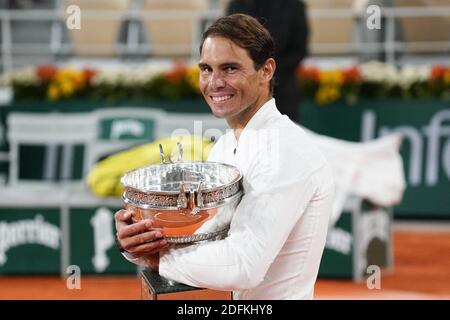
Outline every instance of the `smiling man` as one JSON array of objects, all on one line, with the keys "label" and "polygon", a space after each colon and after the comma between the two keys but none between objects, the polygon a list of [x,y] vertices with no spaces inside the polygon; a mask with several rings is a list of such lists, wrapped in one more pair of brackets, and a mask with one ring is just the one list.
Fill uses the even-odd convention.
[{"label": "smiling man", "polygon": [[239,168],[243,174],[244,195],[235,209],[228,236],[224,239],[181,248],[170,248],[155,256],[154,252],[166,247],[164,240],[156,240],[152,245],[144,242],[153,239],[161,239],[157,231],[142,232],[152,227],[141,222],[142,230],[125,223],[130,213],[122,210],[115,215],[120,244],[134,244],[127,246],[141,257],[140,262],[152,268],[159,268],[159,273],[164,277],[193,286],[221,290],[233,290],[233,299],[312,299],[314,287],[325,242],[334,189],[331,171],[324,158],[302,129],[277,110],[275,101],[272,97],[273,79],[276,64],[273,58],[274,44],[269,32],[255,19],[243,14],[235,14],[219,19],[205,31],[200,48],[200,88],[214,115],[226,119],[231,130],[220,138],[214,146],[208,160],[231,164]]},{"label": "smiling man", "polygon": [[[239,133],[262,105],[268,101],[272,93],[272,86],[275,64],[273,57],[274,46],[272,41],[265,41],[261,39],[256,44],[259,48],[252,49],[253,44],[249,39],[232,37],[228,38],[221,34],[220,25],[216,30],[213,26],[206,32],[200,49],[201,57],[199,65],[200,71],[200,88],[213,113],[217,117],[226,119],[230,127]],[[255,25],[260,33],[270,37],[261,25]],[[246,21],[242,20],[243,26],[255,21]],[[238,29],[233,32],[239,33]]]}]

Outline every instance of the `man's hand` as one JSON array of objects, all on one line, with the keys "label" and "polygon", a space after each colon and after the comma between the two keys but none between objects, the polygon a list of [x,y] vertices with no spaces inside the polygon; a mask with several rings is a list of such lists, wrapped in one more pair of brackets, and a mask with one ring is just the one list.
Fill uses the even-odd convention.
[{"label": "man's hand", "polygon": [[120,210],[115,213],[115,222],[118,241],[122,248],[137,258],[140,257],[153,255],[163,249],[167,248],[169,245],[165,239],[163,239],[163,233],[162,229],[156,228],[152,228],[153,222],[148,219],[133,223],[131,219],[132,215],[132,210]]},{"label": "man's hand", "polygon": [[159,253],[151,255],[142,257],[141,259],[143,262],[145,266],[154,271],[160,272],[159,271],[159,265],[160,257]]}]

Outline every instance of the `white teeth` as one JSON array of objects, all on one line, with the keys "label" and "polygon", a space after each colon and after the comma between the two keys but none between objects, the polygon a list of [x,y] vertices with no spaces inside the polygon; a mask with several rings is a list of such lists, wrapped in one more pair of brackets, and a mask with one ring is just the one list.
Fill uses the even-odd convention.
[{"label": "white teeth", "polygon": [[229,95],[227,96],[221,96],[217,97],[213,96],[212,99],[213,101],[217,102],[226,101],[224,100],[228,100],[233,96]]}]

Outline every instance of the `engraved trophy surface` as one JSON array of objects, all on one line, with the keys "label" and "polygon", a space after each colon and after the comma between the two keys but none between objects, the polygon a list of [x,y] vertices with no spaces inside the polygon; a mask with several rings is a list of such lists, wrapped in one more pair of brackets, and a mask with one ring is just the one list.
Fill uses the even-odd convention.
[{"label": "engraved trophy surface", "polygon": [[160,145],[162,163],[139,168],[128,172],[122,176],[121,181],[125,188],[123,196],[126,208],[131,208],[133,212],[133,220],[152,219],[155,227],[163,229],[164,236],[169,243],[193,243],[201,241],[220,239],[226,236],[234,211],[242,196],[242,173],[236,168],[228,164],[204,161],[182,161],[183,152],[182,147],[178,142],[178,159],[175,163],[170,156],[166,163],[163,149]]}]

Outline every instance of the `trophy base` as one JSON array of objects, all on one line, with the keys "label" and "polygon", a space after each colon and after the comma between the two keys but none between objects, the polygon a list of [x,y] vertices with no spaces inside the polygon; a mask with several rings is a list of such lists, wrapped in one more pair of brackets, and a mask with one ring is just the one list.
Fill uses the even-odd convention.
[{"label": "trophy base", "polygon": [[144,300],[231,300],[231,291],[222,291],[200,288],[190,286],[183,284],[170,281],[160,276],[158,272],[145,269],[140,272],[141,280],[141,298]]}]

